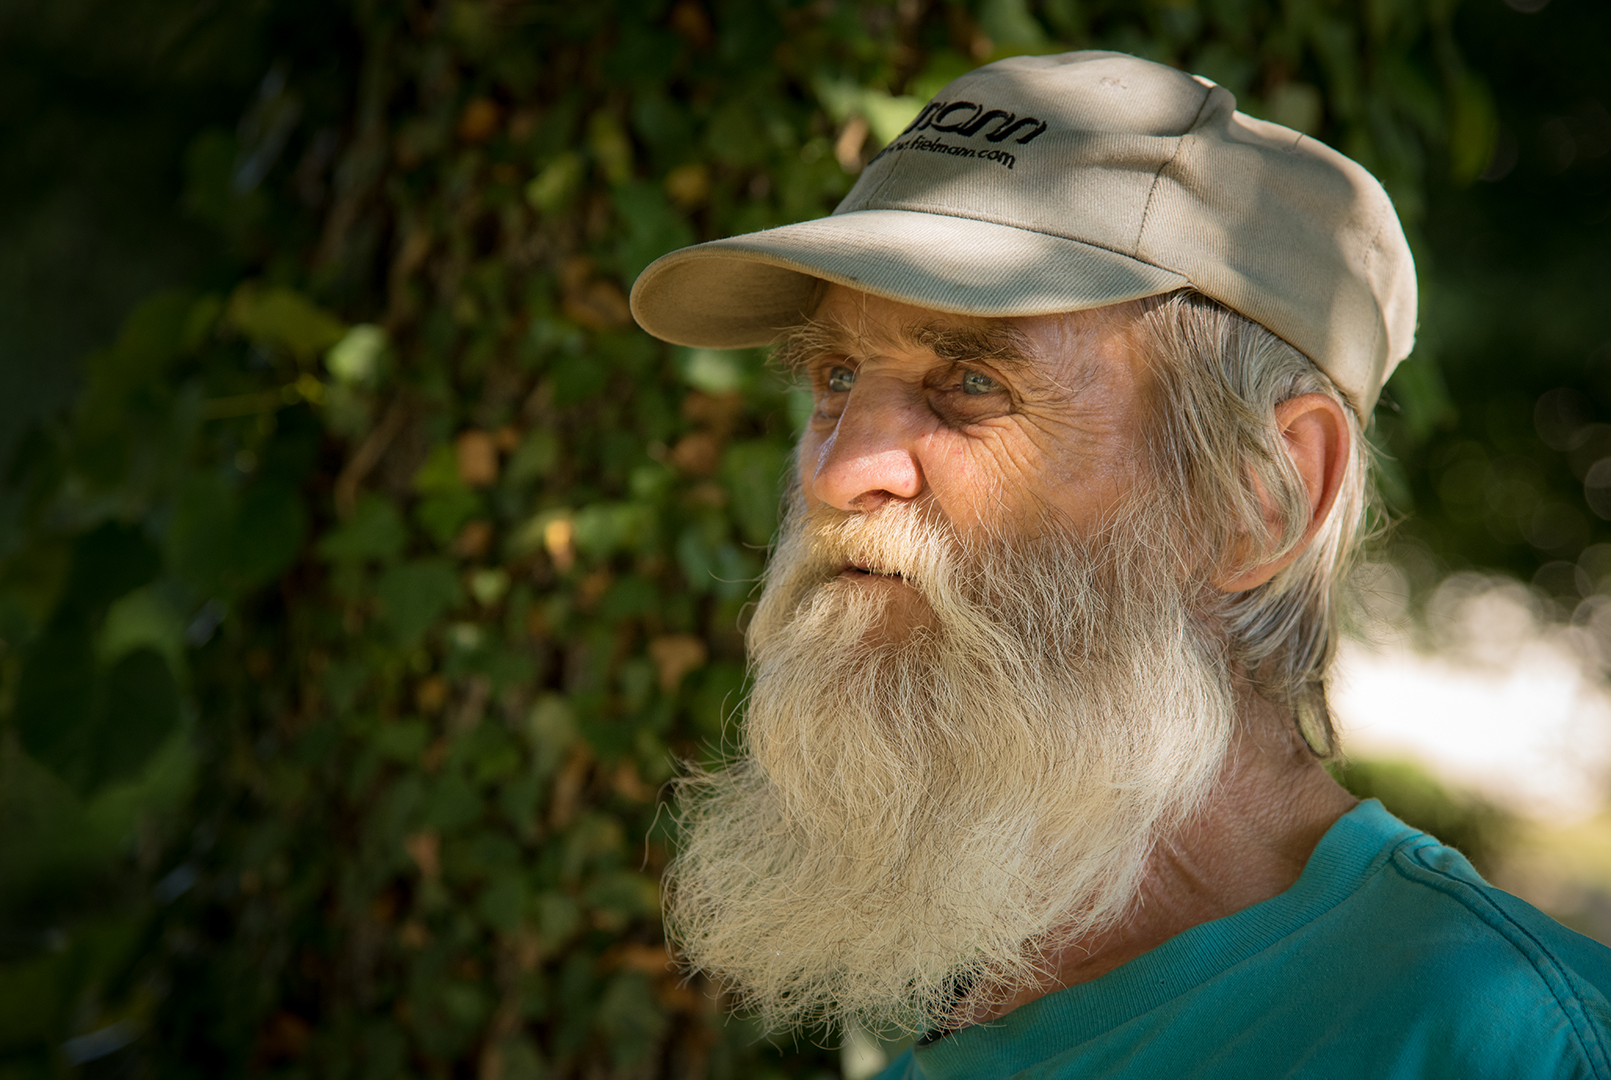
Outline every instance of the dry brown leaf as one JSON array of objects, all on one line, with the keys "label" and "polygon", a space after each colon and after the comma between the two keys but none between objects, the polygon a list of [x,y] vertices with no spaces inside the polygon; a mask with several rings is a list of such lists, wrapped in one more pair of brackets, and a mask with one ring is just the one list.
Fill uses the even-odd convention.
[{"label": "dry brown leaf", "polygon": [[704,48],[711,42],[713,35],[710,19],[697,0],[679,0],[670,15],[670,22],[673,30],[696,48]]},{"label": "dry brown leaf", "polygon": [[535,971],[541,959],[541,951],[539,939],[529,928],[522,927],[510,942],[510,946],[516,967],[523,972]]},{"label": "dry brown leaf", "polygon": [[406,947],[414,949],[423,948],[430,943],[431,937],[427,928],[419,920],[411,919],[403,923],[399,929],[398,936],[400,942]]},{"label": "dry brown leaf", "polygon": [[433,674],[421,680],[415,691],[416,705],[423,714],[435,714],[445,705],[448,693],[447,682],[439,675]]},{"label": "dry brown leaf", "polygon": [[685,498],[690,505],[721,509],[727,506],[729,499],[728,493],[718,484],[708,481],[692,486],[686,493]]},{"label": "dry brown leaf", "polygon": [[554,781],[550,813],[551,827],[556,830],[562,830],[569,826],[575,815],[580,797],[592,764],[592,757],[585,746],[578,745],[572,751],[565,765]]},{"label": "dry brown leaf", "polygon": [[388,890],[377,897],[370,906],[370,916],[373,921],[383,926],[390,924],[396,916],[397,908],[397,898],[394,892]]},{"label": "dry brown leaf", "polygon": [[731,430],[745,406],[743,396],[736,392],[727,392],[719,394],[711,394],[700,391],[692,391],[685,395],[681,404],[681,413],[685,419],[709,428],[719,434],[724,434]]},{"label": "dry brown leaf", "polygon": [[834,155],[845,172],[856,173],[863,169],[862,151],[870,131],[868,121],[861,114],[855,114],[848,120],[834,144]]},{"label": "dry brown leaf", "polygon": [[704,476],[712,474],[720,466],[721,452],[721,443],[715,435],[706,431],[697,431],[685,436],[670,451],[671,462],[680,470],[691,475]]},{"label": "dry brown leaf", "polygon": [[545,525],[543,532],[543,543],[556,569],[562,573],[568,572],[575,564],[574,537],[574,527],[570,518],[556,518]]},{"label": "dry brown leaf", "polygon": [[535,133],[539,119],[539,114],[533,109],[526,108],[517,110],[510,116],[507,133],[511,141],[518,143],[527,141]]},{"label": "dry brown leaf", "polygon": [[662,976],[673,969],[673,962],[664,946],[632,943],[627,943],[611,949],[604,959],[604,966],[609,969],[638,971],[651,976]]},{"label": "dry brown leaf", "polygon": [[630,801],[640,803],[647,803],[653,795],[653,791],[642,780],[634,763],[630,761],[622,761],[611,778],[612,789],[621,797]]},{"label": "dry brown leaf", "polygon": [[674,691],[688,673],[702,667],[708,659],[708,650],[704,641],[692,635],[664,635],[653,639],[648,644],[648,654],[656,667],[661,688],[668,693]]},{"label": "dry brown leaf", "polygon": [[567,317],[588,329],[599,330],[628,325],[631,320],[630,305],[620,287],[601,277],[567,292],[561,305]]},{"label": "dry brown leaf", "polygon": [[679,971],[673,968],[655,983],[656,996],[662,1007],[669,1013],[692,1013],[697,1011],[701,1003],[701,997],[686,982]]},{"label": "dry brown leaf", "polygon": [[671,201],[684,209],[693,209],[702,205],[708,197],[711,185],[709,169],[702,163],[690,163],[673,168],[664,179],[664,188]]},{"label": "dry brown leaf", "polygon": [[461,559],[477,559],[485,555],[490,549],[494,534],[493,526],[485,520],[477,519],[466,523],[452,543],[452,552]]},{"label": "dry brown leaf", "polygon": [[474,143],[483,142],[496,133],[501,119],[501,111],[496,102],[484,97],[478,97],[470,101],[462,112],[457,125],[457,134],[464,141]]},{"label": "dry brown leaf", "polygon": [[579,584],[577,594],[577,603],[581,609],[588,610],[599,600],[608,589],[613,580],[609,570],[601,568],[586,575]]},{"label": "dry brown leaf", "polygon": [[471,429],[461,433],[454,442],[458,474],[462,481],[471,487],[486,487],[496,482],[499,472],[498,447],[492,434],[481,430]]},{"label": "dry brown leaf", "polygon": [[410,835],[404,841],[405,850],[414,861],[422,876],[428,880],[435,880],[440,874],[440,836],[436,831],[427,829]]}]

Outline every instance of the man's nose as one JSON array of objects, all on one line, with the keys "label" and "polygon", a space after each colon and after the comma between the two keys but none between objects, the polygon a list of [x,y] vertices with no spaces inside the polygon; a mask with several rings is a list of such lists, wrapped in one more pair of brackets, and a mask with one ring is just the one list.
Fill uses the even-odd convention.
[{"label": "man's nose", "polygon": [[926,484],[916,447],[919,421],[908,389],[895,380],[871,379],[857,382],[831,434],[819,447],[809,480],[811,493],[820,501],[845,511],[871,512],[892,499],[915,499]]}]

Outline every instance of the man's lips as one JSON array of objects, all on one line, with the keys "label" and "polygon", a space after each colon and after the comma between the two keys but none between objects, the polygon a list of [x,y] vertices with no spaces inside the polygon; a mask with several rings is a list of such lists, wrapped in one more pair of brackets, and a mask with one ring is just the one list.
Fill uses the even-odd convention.
[{"label": "man's lips", "polygon": [[883,579],[895,581],[904,581],[904,575],[897,571],[885,571],[870,566],[855,564],[848,564],[841,569],[839,576],[846,577]]}]

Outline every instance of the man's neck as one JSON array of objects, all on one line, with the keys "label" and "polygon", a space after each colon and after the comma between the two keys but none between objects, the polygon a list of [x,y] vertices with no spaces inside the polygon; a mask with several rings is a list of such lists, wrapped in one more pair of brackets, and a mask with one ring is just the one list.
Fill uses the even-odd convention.
[{"label": "man's neck", "polygon": [[1230,749],[1220,782],[1197,814],[1153,851],[1140,894],[1128,918],[1116,927],[1073,943],[1053,956],[1052,978],[979,1016],[980,1020],[999,1016],[1046,993],[1094,979],[1139,956],[1190,927],[1232,914],[1284,892],[1296,882],[1317,844],[1331,825],[1357,803],[1309,752],[1291,724],[1264,701],[1253,700]]}]

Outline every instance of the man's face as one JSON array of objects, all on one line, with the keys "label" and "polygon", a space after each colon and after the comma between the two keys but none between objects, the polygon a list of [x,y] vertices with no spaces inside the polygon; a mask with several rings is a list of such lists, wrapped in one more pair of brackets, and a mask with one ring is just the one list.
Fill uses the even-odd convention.
[{"label": "man's face", "polygon": [[799,484],[807,509],[825,505],[849,513],[869,513],[894,500],[925,501],[965,538],[982,529],[1032,532],[1049,519],[1082,533],[1109,516],[1142,476],[1141,440],[1151,375],[1133,332],[1133,317],[1124,306],[1077,313],[991,320],[935,312],[831,285],[814,319],[823,332],[803,362],[816,407],[799,449]]},{"label": "man's face", "polygon": [[1212,784],[1230,735],[1231,697],[1218,647],[1193,615],[1194,585],[1165,572],[1174,508],[1151,494],[1143,449],[1149,374],[1124,310],[1010,321],[958,318],[834,289],[785,355],[811,379],[818,408],[800,448],[800,479],[748,633],[755,682],[745,704],[740,752],[725,770],[692,775],[680,791],[681,850],[667,877],[667,926],[690,962],[731,985],[768,1020],[781,1026],[844,1015],[923,1026],[951,1022],[979,1001],[1032,983],[1044,951],[1119,919],[1134,899],[1150,847]]}]

